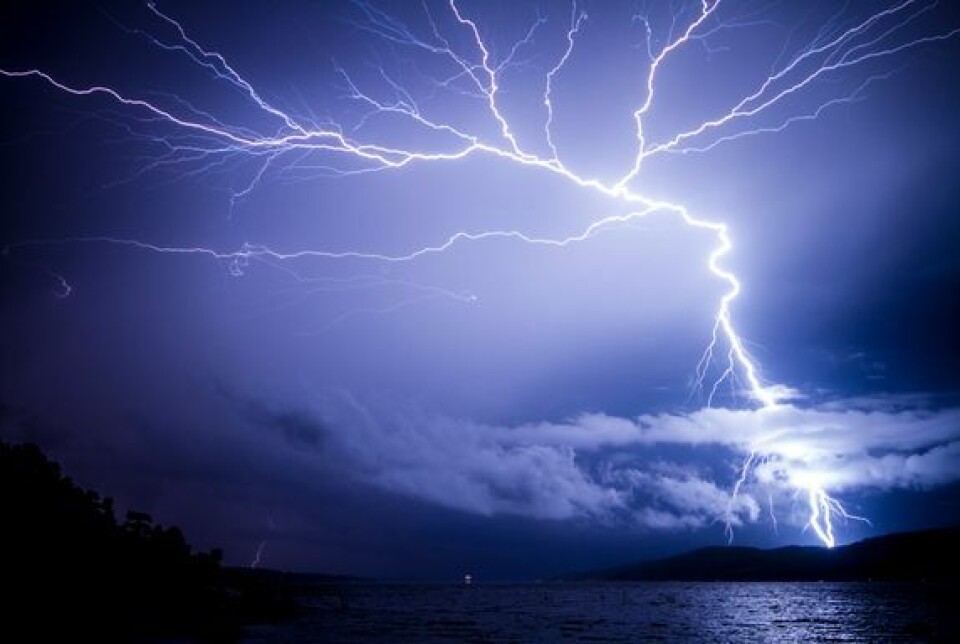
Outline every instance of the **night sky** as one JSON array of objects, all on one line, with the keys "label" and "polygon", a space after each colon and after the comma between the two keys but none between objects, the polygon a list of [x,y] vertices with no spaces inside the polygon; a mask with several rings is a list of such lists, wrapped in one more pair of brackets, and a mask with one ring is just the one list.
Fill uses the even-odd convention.
[{"label": "night sky", "polygon": [[[836,544],[894,531],[955,524],[960,518],[960,124],[960,13],[932,2],[495,2],[159,2],[5,2],[0,10],[0,152],[5,170],[0,202],[0,439],[37,442],[79,482],[184,530],[195,546],[224,546],[228,563],[276,568],[390,577],[520,579],[622,563],[709,544],[822,544],[828,509]],[[742,289],[724,310],[734,279]],[[733,248],[716,256],[725,234]]]}]

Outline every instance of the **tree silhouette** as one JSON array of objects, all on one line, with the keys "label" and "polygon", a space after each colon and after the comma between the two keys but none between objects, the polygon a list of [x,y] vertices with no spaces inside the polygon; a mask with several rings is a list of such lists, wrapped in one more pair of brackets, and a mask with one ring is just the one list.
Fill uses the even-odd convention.
[{"label": "tree silhouette", "polygon": [[121,640],[147,635],[154,636],[200,635],[207,638],[228,639],[238,636],[242,617],[239,607],[249,604],[250,587],[236,588],[221,567],[222,551],[193,552],[179,528],[158,526],[147,513],[130,511],[122,524],[115,517],[113,499],[80,488],[33,444],[10,445],[0,441],[0,553],[5,559],[0,586],[7,601],[0,625],[0,640],[4,640],[3,631],[32,634],[27,640],[46,640],[50,635]]}]

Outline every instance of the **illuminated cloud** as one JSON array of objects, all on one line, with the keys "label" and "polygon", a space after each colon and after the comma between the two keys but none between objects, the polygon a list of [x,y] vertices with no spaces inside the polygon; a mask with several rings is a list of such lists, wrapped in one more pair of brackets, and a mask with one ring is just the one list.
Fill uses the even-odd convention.
[{"label": "illuminated cloud", "polygon": [[[587,517],[666,530],[700,527],[728,520],[735,526],[758,521],[769,496],[797,507],[795,492],[813,487],[839,493],[906,488],[928,488],[960,481],[960,409],[898,408],[898,398],[832,402],[824,407],[787,405],[753,410],[703,409],[687,414],[648,415],[632,419],[590,413],[561,423],[532,423],[505,428],[422,414],[380,416],[343,392],[326,400],[326,428],[326,458],[332,458],[359,480],[454,508],[487,515],[504,514],[553,519]],[[690,448],[723,447],[720,470],[663,460],[656,447]],[[743,458],[752,453],[756,461],[737,497],[731,500],[730,487]]]}]

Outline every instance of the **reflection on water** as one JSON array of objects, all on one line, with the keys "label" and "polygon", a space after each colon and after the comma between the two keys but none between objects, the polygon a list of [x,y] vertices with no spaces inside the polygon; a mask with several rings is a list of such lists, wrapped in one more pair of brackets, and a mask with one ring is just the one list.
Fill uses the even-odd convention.
[{"label": "reflection on water", "polygon": [[343,600],[320,596],[307,601],[310,607],[300,619],[285,624],[251,629],[248,642],[338,642],[342,643],[431,642],[538,642],[731,641],[795,642],[960,641],[960,609],[953,599],[960,588],[929,584],[849,583],[648,583],[612,584],[474,585],[358,585],[345,588]]}]

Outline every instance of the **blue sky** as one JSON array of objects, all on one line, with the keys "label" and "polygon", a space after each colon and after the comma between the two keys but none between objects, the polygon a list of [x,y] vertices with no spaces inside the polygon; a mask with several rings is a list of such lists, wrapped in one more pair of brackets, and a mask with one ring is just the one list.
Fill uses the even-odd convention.
[{"label": "blue sky", "polygon": [[[955,70],[960,20],[948,7],[927,3],[721,3],[475,3],[105,4],[81,8],[17,2],[4,10],[2,152],[8,170],[3,195],[3,438],[39,442],[84,483],[184,528],[201,545],[223,544],[232,563],[246,564],[262,543],[264,566],[379,575],[523,577],[620,562],[705,544],[845,543],[868,535],[955,522],[960,429],[957,395],[957,144]],[[722,225],[733,247],[709,268]],[[724,312],[710,363],[700,362]],[[724,309],[733,278],[741,289]]]}]

